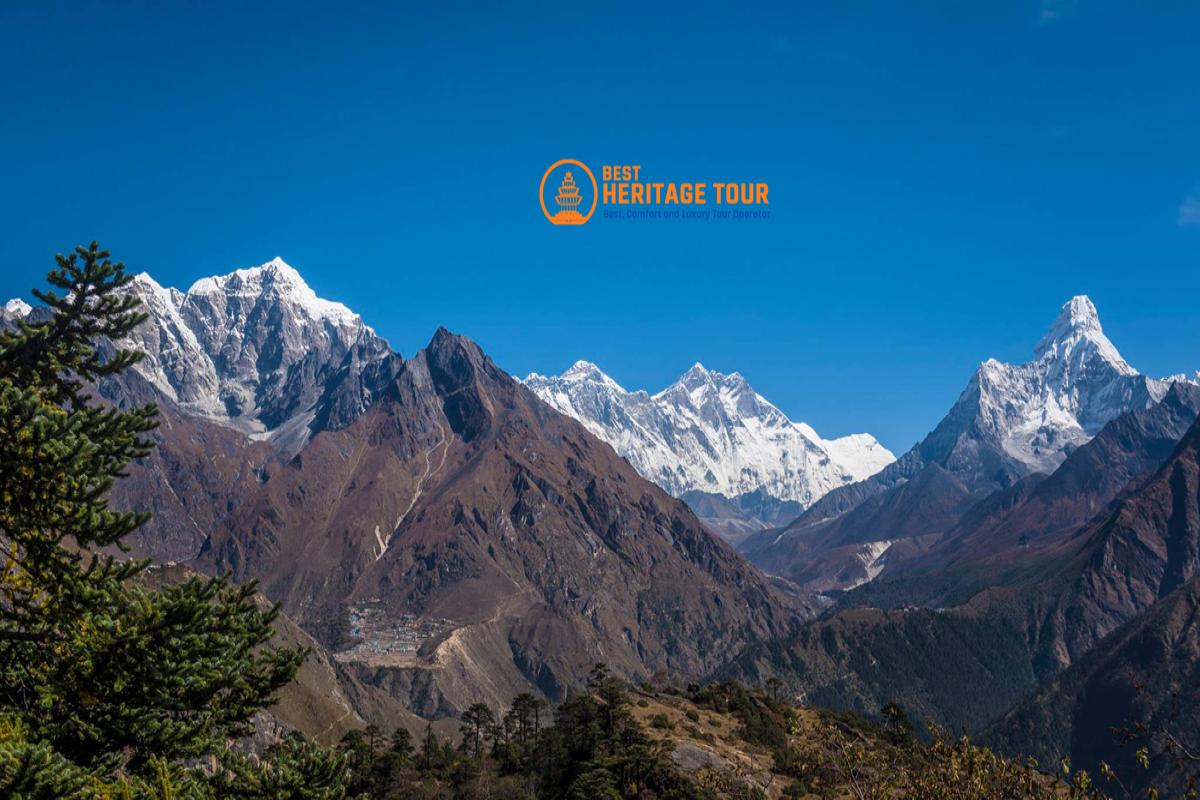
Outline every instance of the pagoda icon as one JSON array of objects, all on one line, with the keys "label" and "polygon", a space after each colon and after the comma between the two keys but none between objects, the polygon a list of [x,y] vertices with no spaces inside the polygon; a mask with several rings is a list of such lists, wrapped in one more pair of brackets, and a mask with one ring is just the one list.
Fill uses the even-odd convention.
[{"label": "pagoda icon", "polygon": [[550,220],[557,225],[573,225],[582,224],[587,220],[579,213],[578,208],[583,199],[581,195],[571,172],[567,171],[555,197],[555,201],[561,210]]}]

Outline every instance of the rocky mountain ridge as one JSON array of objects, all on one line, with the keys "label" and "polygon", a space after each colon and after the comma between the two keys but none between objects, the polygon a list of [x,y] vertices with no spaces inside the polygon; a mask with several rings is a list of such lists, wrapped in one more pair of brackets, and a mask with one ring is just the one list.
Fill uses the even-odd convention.
[{"label": "rocky mountain ridge", "polygon": [[559,376],[528,375],[524,383],[555,409],[582,422],[594,434],[610,444],[645,477],[701,509],[723,500],[728,517],[720,518],[715,510],[709,520],[727,519],[714,527],[732,536],[782,519],[787,512],[798,513],[832,489],[870,476],[894,460],[892,454],[869,434],[854,434],[830,440],[821,438],[809,424],[794,422],[756,392],[739,372],[726,375],[695,364],[673,384],[653,395],[643,391],[627,391],[591,362],[579,361]]},{"label": "rocky mountain ridge", "polygon": [[[1033,360],[1016,366],[989,359],[978,368],[949,412],[927,437],[892,464],[865,480],[831,491],[783,529],[756,534],[742,543],[741,550],[771,573],[801,580],[819,590],[847,588],[861,583],[868,570],[864,558],[873,543],[907,541],[907,547],[945,534],[971,506],[994,492],[1009,489],[1028,476],[1051,473],[1114,418],[1127,411],[1150,408],[1164,398],[1175,381],[1145,377],[1130,366],[1103,333],[1094,305],[1083,295],[1068,300],[1035,348]],[[920,493],[905,485],[920,478]],[[826,564],[814,573],[814,561]]]},{"label": "rocky mountain ridge", "polygon": [[140,298],[150,318],[122,345],[136,348],[147,355],[133,370],[183,413],[240,430],[252,438],[270,441],[287,454],[297,452],[317,428],[344,425],[366,409],[395,372],[395,359],[387,343],[344,305],[319,298],[293,267],[277,257],[260,266],[196,281],[186,292],[161,286],[146,273],[137,274],[126,290]]},{"label": "rocky mountain ridge", "polygon": [[684,504],[654,486],[574,420],[557,413],[496,366],[469,340],[441,329],[426,348],[404,363],[387,393],[345,429],[320,432],[302,451],[247,497],[205,545],[198,562],[207,568],[260,579],[265,592],[370,683],[385,686],[427,717],[453,713],[483,695],[498,703],[529,687],[555,699],[580,684],[597,659],[627,678],[645,677],[660,669],[700,678],[742,645],[786,631],[794,611],[751,566],[706,530]]}]

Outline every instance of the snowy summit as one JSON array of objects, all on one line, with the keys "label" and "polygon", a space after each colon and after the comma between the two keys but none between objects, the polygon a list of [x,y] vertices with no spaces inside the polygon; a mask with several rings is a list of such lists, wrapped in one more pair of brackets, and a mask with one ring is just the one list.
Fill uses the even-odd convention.
[{"label": "snowy summit", "polygon": [[391,352],[361,319],[343,304],[319,298],[295,269],[278,257],[261,265],[198,280],[185,292],[159,285],[149,274],[139,273],[125,290],[139,296],[151,318],[132,333],[127,343],[147,355],[132,369],[183,411],[208,418],[262,438],[289,438],[300,444],[308,435],[307,426],[317,411],[326,378],[338,370],[352,353],[363,352],[379,358]]},{"label": "snowy summit", "polygon": [[579,361],[559,376],[529,375],[523,382],[553,408],[576,419],[634,465],[641,474],[677,496],[693,491],[735,498],[755,491],[806,507],[831,489],[868,477],[894,460],[893,454],[867,433],[825,440],[807,424],[793,422],[749,385],[740,373],[723,374],[695,364],[674,383],[653,396],[644,391],[628,392],[591,362]]},{"label": "snowy summit", "polygon": [[1034,360],[1016,366],[990,359],[981,365],[947,419],[973,419],[974,434],[995,443],[1009,457],[1031,471],[1048,472],[1057,467],[1071,450],[1089,440],[1106,424],[1124,411],[1146,407],[1162,399],[1174,379],[1158,380],[1142,375],[1123,358],[1103,331],[1096,308],[1087,296],[1079,295],[1068,300],[1034,350]]},{"label": "snowy summit", "polygon": [[12,298],[5,303],[4,308],[4,312],[9,315],[19,318],[24,318],[32,311],[32,307],[26,302],[19,298]]}]

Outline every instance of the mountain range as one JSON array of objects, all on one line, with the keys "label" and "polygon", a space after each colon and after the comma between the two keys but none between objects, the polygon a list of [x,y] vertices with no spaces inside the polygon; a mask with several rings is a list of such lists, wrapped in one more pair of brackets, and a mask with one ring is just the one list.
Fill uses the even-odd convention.
[{"label": "mountain range", "polygon": [[[154,512],[130,540],[134,554],[258,583],[266,599],[282,604],[281,630],[317,653],[303,685],[276,710],[278,723],[313,729],[322,736],[371,719],[418,728],[419,719],[451,719],[477,700],[501,707],[523,690],[557,701],[581,687],[597,661],[628,680],[778,679],[807,702],[871,714],[893,699],[922,716],[987,736],[1008,752],[1115,758],[1095,730],[1119,716],[1162,719],[1200,664],[1191,617],[1200,573],[1200,385],[1183,375],[1161,380],[1142,375],[1119,356],[1086,296],[1068,300],[1025,364],[984,361],[935,430],[898,460],[867,433],[827,440],[770,404],[737,373],[721,374],[697,365],[662,392],[627,391],[587,361],[556,377],[507,375],[471,340],[439,328],[425,348],[405,359],[346,307],[317,297],[293,268],[279,259],[195,283],[184,293],[140,274],[128,285],[150,316],[127,343],[147,354],[134,368],[95,387],[102,403],[159,405],[158,447],[112,490],[116,506]],[[0,325],[38,318],[45,310],[14,299],[0,309]],[[1149,693],[1126,694],[1114,673],[1131,666]]]},{"label": "mountain range", "polygon": [[122,480],[114,498],[119,506],[153,511],[153,520],[130,539],[136,553],[252,581],[362,683],[378,687],[426,717],[453,716],[480,698],[501,706],[523,690],[559,700],[582,683],[597,660],[631,681],[661,671],[698,680],[747,643],[784,634],[806,607],[781,593],[698,520],[687,506],[649,481],[575,420],[560,414],[492,362],[475,343],[441,328],[426,348],[405,360],[343,306],[317,298],[294,269],[277,259],[257,267],[197,281],[186,293],[162,287],[143,273],[125,288],[142,299],[149,317],[127,344],[148,354],[135,368],[98,386],[106,402],[159,404],[158,447]]},{"label": "mountain range", "polygon": [[952,528],[972,506],[995,492],[1009,490],[1031,476],[1049,474],[1062,465],[1069,456],[1125,411],[1149,409],[1163,399],[1175,383],[1192,384],[1185,378],[1159,380],[1140,374],[1123,359],[1104,333],[1091,300],[1080,296],[1068,300],[1036,346],[1033,360],[1016,366],[989,359],[979,366],[954,405],[930,434],[896,461],[865,480],[832,490],[782,529],[760,532],[741,543],[741,551],[764,569],[818,591],[851,589],[884,573],[888,563],[923,549]]},{"label": "mountain range", "polygon": [[[1046,541],[963,557],[954,565],[934,563],[894,580],[885,575],[845,596],[837,607],[783,639],[757,643],[738,654],[720,674],[756,682],[777,677],[808,702],[870,715],[889,701],[955,729],[984,734],[1008,753],[1034,753],[1049,764],[1064,756],[1094,766],[1097,760],[1130,762],[1109,729],[1143,723],[1168,727],[1190,739],[1195,730],[1188,677],[1200,671],[1200,655],[1190,617],[1200,563],[1200,423],[1191,411],[1192,422],[1162,460],[1133,478],[1090,519],[1071,504],[1066,515],[1087,521],[1047,535]],[[1139,412],[1126,412],[1125,421],[1111,423],[1086,447],[1099,446],[1098,452],[1062,466],[1075,475],[1100,452],[1112,453],[1119,431],[1136,431]],[[1141,428],[1155,436],[1165,428],[1150,423]],[[987,506],[997,511],[1007,504],[994,496]],[[1163,409],[1159,423],[1177,411]]]},{"label": "mountain range", "polygon": [[753,530],[789,521],[830,490],[869,477],[894,460],[894,455],[868,434],[854,434],[830,440],[821,438],[809,424],[794,422],[754,390],[739,372],[728,375],[709,370],[697,363],[666,389],[652,395],[643,390],[629,392],[593,364],[580,360],[559,376],[548,377],[532,373],[524,381],[540,398],[559,411],[580,421],[596,436],[607,442],[645,477],[695,507],[709,525],[735,542]]}]

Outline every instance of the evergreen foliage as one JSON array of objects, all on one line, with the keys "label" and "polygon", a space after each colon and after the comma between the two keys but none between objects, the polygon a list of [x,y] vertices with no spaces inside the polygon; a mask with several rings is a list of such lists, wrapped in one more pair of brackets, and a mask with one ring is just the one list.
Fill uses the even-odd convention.
[{"label": "evergreen foliage", "polygon": [[52,289],[35,292],[46,311],[0,334],[0,690],[0,796],[17,798],[198,797],[340,798],[342,758],[288,739],[268,758],[253,761],[232,751],[229,744],[251,732],[253,715],[272,704],[276,691],[293,678],[305,652],[268,647],[277,610],[259,608],[253,586],[234,587],[222,578],[197,578],[155,589],[141,580],[150,563],[115,559],[110,553],[149,515],[110,509],[107,493],[131,461],[149,454],[156,407],[122,409],[93,402],[87,387],[134,364],[142,355],[113,345],[145,318],[134,295],[121,290],[132,278],[94,243],[58,260],[48,279]]}]

